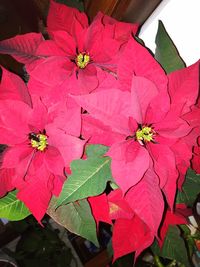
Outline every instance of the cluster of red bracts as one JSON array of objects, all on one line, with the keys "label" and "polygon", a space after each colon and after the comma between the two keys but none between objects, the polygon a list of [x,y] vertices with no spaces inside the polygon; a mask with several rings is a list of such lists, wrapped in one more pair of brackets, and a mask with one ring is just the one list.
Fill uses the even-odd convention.
[{"label": "cluster of red bracts", "polygon": [[[28,33],[0,42],[0,52],[11,55],[18,61],[24,64],[30,79],[26,85],[19,77],[3,68],[0,89],[0,143],[7,145],[1,159],[0,180],[0,196],[3,197],[9,190],[18,189],[18,198],[25,203],[37,220],[41,222],[53,194],[58,197],[65,179],[64,170],[69,168],[72,160],[81,158],[84,154],[85,146],[89,144],[99,144],[110,146],[107,155],[111,158],[111,168],[113,177],[119,188],[107,195],[91,196],[89,200],[95,220],[114,224],[113,231],[114,259],[135,250],[136,256],[153,243],[154,237],[159,237],[161,244],[169,224],[179,224],[187,222],[174,208],[174,202],[177,186],[181,189],[187,169],[191,166],[191,161],[193,157],[193,168],[200,173],[200,150],[198,146],[197,139],[200,134],[199,83],[199,61],[193,65],[167,75],[148,50],[136,41],[134,37],[137,31],[137,25],[119,22],[99,13],[89,26],[85,14],[51,0],[46,29],[51,39],[45,40],[41,33]],[[170,208],[166,213],[166,204]]]}]

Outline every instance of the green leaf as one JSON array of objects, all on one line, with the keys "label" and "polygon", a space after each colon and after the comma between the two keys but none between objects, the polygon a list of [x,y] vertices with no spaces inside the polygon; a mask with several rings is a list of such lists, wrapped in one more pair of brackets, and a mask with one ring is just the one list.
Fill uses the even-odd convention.
[{"label": "green leaf", "polygon": [[158,62],[159,62],[166,72],[166,73],[170,73],[171,72],[185,67],[185,63],[184,62],[180,56],[176,47],[166,31],[164,26],[162,22],[160,21],[159,20],[159,24],[155,42],[156,44],[155,57]]},{"label": "green leaf", "polygon": [[80,11],[84,11],[84,7],[83,2],[82,0],[57,0],[57,2],[64,4],[71,7],[79,9]]},{"label": "green leaf", "polygon": [[193,170],[189,169],[186,176],[185,181],[182,188],[182,191],[178,191],[176,199],[176,203],[184,203],[188,206],[193,206],[198,194],[200,193],[200,175],[195,173]]},{"label": "green leaf", "polygon": [[179,228],[176,226],[170,226],[167,233],[162,249],[161,251],[159,247],[157,241],[155,241],[151,247],[152,250],[154,254],[167,259],[175,260],[178,262],[183,264],[188,267],[191,266],[189,262],[187,254],[187,250],[183,238],[181,238]]},{"label": "green leaf", "polygon": [[5,218],[11,221],[16,221],[21,220],[25,218],[31,214],[27,207],[25,206],[23,202],[16,198],[17,190],[10,192],[5,196],[6,197],[0,198],[0,218]]},{"label": "green leaf", "polygon": [[100,246],[99,245],[96,234],[96,225],[94,219],[92,215],[90,206],[87,200],[82,200],[74,203],[70,203],[66,205],[61,206],[56,209],[56,202],[57,202],[56,198],[52,198],[50,205],[47,212],[56,222],[64,227],[70,231],[87,239],[94,243],[96,246]]},{"label": "green leaf", "polygon": [[76,160],[72,161],[71,166],[72,174],[69,176],[64,184],[63,188],[58,200],[57,205],[58,206],[86,198],[90,196],[95,196],[101,194],[105,189],[108,181],[112,181],[111,169],[110,168],[111,158],[104,156],[108,149],[109,148],[101,145],[91,145],[86,148],[86,153],[88,157],[86,160]]}]

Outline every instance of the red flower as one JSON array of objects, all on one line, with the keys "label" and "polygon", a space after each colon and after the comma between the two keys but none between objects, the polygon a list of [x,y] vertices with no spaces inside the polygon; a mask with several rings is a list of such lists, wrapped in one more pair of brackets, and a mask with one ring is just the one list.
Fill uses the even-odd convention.
[{"label": "red flower", "polygon": [[99,13],[89,27],[88,25],[86,15],[64,5],[51,1],[47,22],[47,27],[51,40],[42,40],[41,35],[37,34],[28,34],[19,36],[0,42],[0,52],[12,55],[21,62],[26,64],[26,67],[30,75],[35,79],[46,85],[55,86],[66,82],[67,87],[70,92],[82,93],[89,92],[97,87],[99,82],[99,76],[104,69],[111,71],[116,68],[117,61],[116,56],[123,44],[128,41],[132,33],[136,33],[137,25],[119,22],[104,16]]},{"label": "red flower", "polygon": [[[19,190],[18,196],[29,208],[38,221],[41,220],[48,206],[52,194],[58,195],[61,189],[62,184],[64,180],[64,168],[69,166],[71,161],[81,157],[83,152],[83,147],[85,142],[79,139],[80,131],[80,112],[75,115],[70,107],[70,99],[48,109],[39,99],[33,98],[33,107],[30,106],[23,102],[14,100],[7,100],[1,101],[0,108],[0,143],[8,145],[8,148],[4,151],[1,169],[14,169],[14,173],[12,176],[12,186]],[[76,121],[73,125],[70,121],[71,117]]]},{"label": "red flower", "polygon": [[[117,183],[125,193],[131,187],[139,182],[142,178],[144,174],[150,166],[150,159],[153,159],[154,170],[158,175],[160,182],[160,188],[163,189],[168,179],[173,180],[175,185],[178,177],[178,172],[176,168],[175,156],[170,147],[181,138],[185,136],[193,129],[171,109],[169,96],[167,92],[161,91],[159,92],[154,84],[145,78],[133,76],[132,83],[131,92],[125,92],[115,89],[106,91],[102,91],[88,95],[74,97],[75,100],[85,109],[89,112],[89,116],[95,119],[92,123],[98,127],[102,124],[106,126],[106,131],[101,131],[105,139],[105,134],[108,138],[111,131],[110,142],[111,147],[108,154],[112,159],[112,172]],[[168,201],[172,207],[175,191],[172,191]],[[114,143],[112,138],[115,133],[119,141]],[[94,135],[90,126],[91,136]],[[101,122],[98,125],[97,120]]]}]

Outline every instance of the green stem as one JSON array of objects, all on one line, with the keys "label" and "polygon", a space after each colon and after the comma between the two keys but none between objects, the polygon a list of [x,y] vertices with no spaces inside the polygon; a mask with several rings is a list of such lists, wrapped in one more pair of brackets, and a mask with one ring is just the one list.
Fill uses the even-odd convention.
[{"label": "green stem", "polygon": [[156,255],[154,257],[154,262],[157,267],[164,267],[164,266],[161,262],[159,257]]}]

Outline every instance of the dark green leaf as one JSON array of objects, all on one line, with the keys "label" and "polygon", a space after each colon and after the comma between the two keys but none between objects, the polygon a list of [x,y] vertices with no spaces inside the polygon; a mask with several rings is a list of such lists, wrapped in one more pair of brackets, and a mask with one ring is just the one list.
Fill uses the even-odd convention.
[{"label": "dark green leaf", "polygon": [[192,206],[194,203],[197,197],[197,196],[200,192],[200,175],[195,173],[193,170],[189,169],[186,176],[185,181],[182,188],[182,192],[180,191],[178,191],[176,199],[176,203],[184,203],[189,206]]},{"label": "dark green leaf", "polygon": [[98,242],[96,234],[96,225],[93,217],[91,213],[91,209],[89,204],[88,204],[87,200],[83,200],[65,205],[61,206],[60,207],[56,209],[56,198],[52,198],[48,211],[48,213],[56,222],[64,227],[70,231],[87,239],[94,243],[97,247],[98,246]]},{"label": "dark green leaf", "polygon": [[162,66],[167,73],[186,67],[184,62],[180,56],[173,42],[166,31],[162,22],[160,21],[159,20],[159,24],[155,42],[156,44],[155,58]]},{"label": "dark green leaf", "polygon": [[76,160],[71,163],[72,174],[69,176],[64,184],[63,188],[58,200],[57,206],[58,206],[86,198],[90,196],[95,196],[101,194],[105,189],[108,181],[112,181],[111,168],[110,170],[111,158],[104,156],[108,149],[107,147],[100,145],[91,145],[86,148],[86,153],[88,157],[86,160]]},{"label": "dark green leaf", "polygon": [[157,241],[155,241],[151,247],[152,250],[154,254],[167,259],[175,260],[178,262],[183,264],[188,267],[191,266],[188,259],[187,252],[187,251],[184,240],[183,239],[180,235],[180,231],[178,227],[176,226],[170,226],[169,228],[161,251],[159,247]]},{"label": "dark green leaf", "polygon": [[5,197],[1,198],[0,199],[0,218],[5,218],[11,221],[16,221],[21,220],[25,218],[31,214],[30,212],[24,204],[23,202],[16,198],[17,191],[11,191],[13,192],[9,192]]},{"label": "dark green leaf", "polygon": [[64,4],[68,6],[76,8],[80,10],[80,11],[84,11],[84,8],[83,1],[79,0],[57,0],[57,2]]}]

